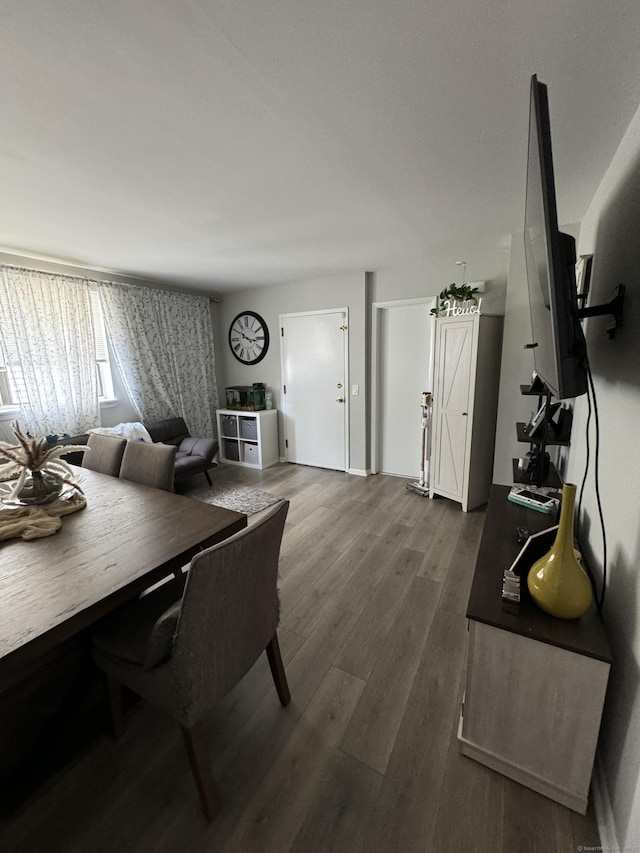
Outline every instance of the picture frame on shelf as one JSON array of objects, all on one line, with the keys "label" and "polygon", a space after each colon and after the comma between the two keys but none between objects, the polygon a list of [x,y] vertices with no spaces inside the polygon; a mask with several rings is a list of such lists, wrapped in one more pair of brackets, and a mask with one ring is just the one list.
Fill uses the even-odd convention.
[{"label": "picture frame on shelf", "polygon": [[530,421],[525,427],[525,433],[530,437],[534,437],[535,435],[542,426],[544,422],[545,416],[548,409],[548,423],[550,424],[551,420],[555,413],[560,407],[561,403],[549,403],[548,406],[546,402],[540,406],[540,407],[536,413],[534,413]]},{"label": "picture frame on shelf", "polygon": [[576,290],[578,300],[584,303],[588,295],[590,285],[593,261],[593,254],[587,254],[579,257],[576,263]]},{"label": "picture frame on shelf", "polygon": [[525,434],[532,438],[542,425],[544,420],[547,406],[546,404],[541,405],[537,412],[533,413],[529,422],[525,427]]}]

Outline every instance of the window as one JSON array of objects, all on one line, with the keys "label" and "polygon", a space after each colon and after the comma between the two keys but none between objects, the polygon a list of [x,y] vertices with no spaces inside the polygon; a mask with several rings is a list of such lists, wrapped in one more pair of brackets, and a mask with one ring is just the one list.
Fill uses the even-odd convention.
[{"label": "window", "polygon": [[92,286],[91,291],[91,301],[93,317],[95,346],[95,353],[99,400],[104,401],[114,399],[114,391],[104,319],[100,302],[99,294],[96,287]]},{"label": "window", "polygon": [[9,373],[4,362],[4,358],[0,350],[0,407],[14,406],[15,402],[16,396],[11,387],[11,382]]},{"label": "window", "polygon": [[10,344],[11,336],[4,337],[3,344],[0,348],[0,408],[18,408],[22,390],[24,396],[24,380],[19,366],[16,350]]},{"label": "window", "polygon": [[[114,400],[114,391],[105,326],[98,292],[96,286],[91,286],[91,303],[93,319],[95,350],[95,359],[99,401]],[[0,408],[19,407],[19,401],[28,399],[21,368],[17,352],[11,350],[7,345],[12,336],[6,336],[3,342],[4,346],[0,346]]]}]

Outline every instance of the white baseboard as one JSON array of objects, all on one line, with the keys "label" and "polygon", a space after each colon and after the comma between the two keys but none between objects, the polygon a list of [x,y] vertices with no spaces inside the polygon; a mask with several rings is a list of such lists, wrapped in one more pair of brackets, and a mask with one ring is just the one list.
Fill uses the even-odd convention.
[{"label": "white baseboard", "polygon": [[[361,476],[365,477],[370,475],[371,471],[368,469],[358,469],[350,468],[346,470],[348,474],[357,476]],[[285,463],[289,460],[282,456],[278,458],[280,462]]]},{"label": "white baseboard", "polygon": [[463,718],[461,713],[459,721],[457,738],[459,750],[462,754],[477,761],[495,771],[581,814],[586,814],[588,801],[586,795],[555,784],[548,779],[539,776],[524,767],[502,757],[489,750],[470,741],[462,734]]},{"label": "white baseboard", "polygon": [[616,835],[614,818],[603,766],[599,751],[595,756],[594,773],[592,779],[592,790],[594,809],[600,837],[600,845],[602,850],[621,850]]}]

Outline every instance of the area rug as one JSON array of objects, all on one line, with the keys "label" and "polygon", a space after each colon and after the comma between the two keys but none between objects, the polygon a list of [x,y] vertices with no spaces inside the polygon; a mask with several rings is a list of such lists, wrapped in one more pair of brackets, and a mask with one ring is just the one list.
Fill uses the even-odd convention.
[{"label": "area rug", "polygon": [[227,481],[213,486],[205,486],[189,492],[188,496],[201,501],[228,509],[251,515],[265,509],[280,500],[279,496],[235,483]]}]

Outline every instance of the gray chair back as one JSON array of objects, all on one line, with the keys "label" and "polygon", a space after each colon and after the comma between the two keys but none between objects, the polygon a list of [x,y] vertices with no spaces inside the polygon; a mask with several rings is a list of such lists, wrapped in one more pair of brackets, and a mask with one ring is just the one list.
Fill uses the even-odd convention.
[{"label": "gray chair back", "polygon": [[120,471],[120,478],[167,491],[173,491],[175,460],[177,449],[174,445],[157,444],[135,441],[127,441],[122,460]]},{"label": "gray chair back", "polygon": [[182,603],[170,666],[180,673],[179,681],[189,689],[182,696],[182,706],[187,713],[183,724],[197,720],[205,711],[237,684],[260,656],[274,635],[279,621],[279,600],[277,583],[280,547],[289,504],[287,500],[272,506],[261,520],[196,556],[192,559]]},{"label": "gray chair back", "polygon": [[91,433],[87,441],[88,450],[83,453],[82,467],[87,469],[117,477],[119,476],[123,456],[127,442],[123,439],[112,436],[95,433]]},{"label": "gray chair back", "polygon": [[114,612],[94,635],[94,659],[107,675],[108,692],[116,736],[125,730],[121,686],[125,685],[172,716],[180,724],[192,769],[205,813],[211,819],[220,808],[220,797],[211,772],[206,735],[201,722],[204,714],[239,682],[265,650],[281,704],[285,707],[291,699],[280,652],[276,629],[279,621],[277,578],[280,547],[289,503],[283,500],[266,511],[261,520],[193,558],[184,589],[170,589],[168,584]]}]

